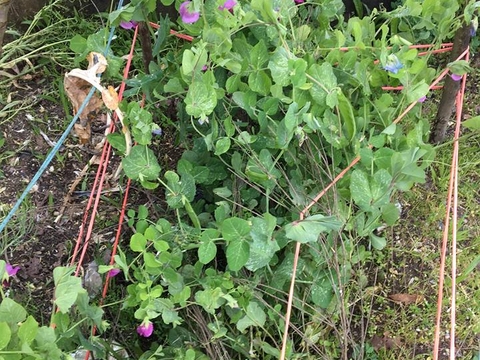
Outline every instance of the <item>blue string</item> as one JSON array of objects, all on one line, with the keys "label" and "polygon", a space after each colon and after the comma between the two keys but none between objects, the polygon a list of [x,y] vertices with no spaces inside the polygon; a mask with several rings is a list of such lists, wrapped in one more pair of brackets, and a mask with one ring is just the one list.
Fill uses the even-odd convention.
[{"label": "blue string", "polygon": [[[85,108],[96,90],[93,86],[74,117],[63,134],[49,153],[39,169],[36,173],[6,217],[5,217],[0,225],[0,232],[3,230],[21,205],[25,198],[32,189],[47,168],[69,134],[77,120],[79,116]],[[111,26],[109,35],[104,54],[106,56],[110,47],[113,38],[115,27]],[[120,0],[117,7],[117,11],[123,6],[123,0]]]}]

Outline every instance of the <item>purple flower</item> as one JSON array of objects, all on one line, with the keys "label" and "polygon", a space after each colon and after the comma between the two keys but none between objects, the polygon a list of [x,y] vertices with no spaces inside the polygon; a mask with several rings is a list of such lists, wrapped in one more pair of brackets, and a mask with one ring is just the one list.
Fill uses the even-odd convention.
[{"label": "purple flower", "polygon": [[6,266],[6,271],[9,277],[10,276],[15,276],[19,270],[20,268],[19,266],[15,267],[10,264],[7,263]]},{"label": "purple flower", "polygon": [[451,77],[453,81],[459,81],[461,80],[463,76],[462,75],[454,74],[453,73],[449,76]]},{"label": "purple flower", "polygon": [[122,271],[119,269],[116,268],[109,270],[108,275],[109,277],[113,277],[119,274]]},{"label": "purple flower", "polygon": [[5,275],[4,273],[3,279],[0,279],[1,282],[3,287],[7,288],[11,285],[10,284],[9,278],[16,275],[20,268],[19,266],[15,267],[10,264],[7,263],[5,267],[6,273]]},{"label": "purple flower", "polygon": [[120,27],[122,27],[124,29],[128,30],[132,29],[136,27],[138,23],[136,21],[130,20],[132,21],[123,21],[120,23]]},{"label": "purple flower", "polygon": [[192,24],[199,20],[200,14],[200,12],[196,12],[192,9],[193,3],[190,1],[185,1],[180,5],[179,10],[182,22],[186,23],[187,24]]},{"label": "purple flower", "polygon": [[295,3],[298,4],[304,3],[305,0],[294,0]]},{"label": "purple flower", "polygon": [[151,336],[151,335],[153,332],[154,328],[152,323],[147,319],[145,319],[142,323],[142,324],[137,327],[137,332],[140,336],[147,337]]},{"label": "purple flower", "polygon": [[235,0],[226,0],[223,5],[219,6],[218,9],[221,10],[227,10],[231,11],[233,8],[237,3]]},{"label": "purple flower", "polygon": [[426,96],[423,96],[417,100],[419,101],[417,102],[421,103],[425,102],[427,98]]},{"label": "purple flower", "polygon": [[395,54],[390,54],[387,58],[386,64],[385,64],[383,68],[388,71],[394,74],[397,74],[400,69],[403,68],[403,65]]}]

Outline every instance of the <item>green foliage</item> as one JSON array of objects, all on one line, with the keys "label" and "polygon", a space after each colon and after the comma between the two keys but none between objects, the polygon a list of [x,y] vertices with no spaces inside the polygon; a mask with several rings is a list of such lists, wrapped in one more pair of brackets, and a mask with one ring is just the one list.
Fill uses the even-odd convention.
[{"label": "green foliage", "polygon": [[[424,141],[428,132],[427,122],[422,119],[420,102],[399,124],[393,122],[410,103],[414,103],[427,94],[436,71],[409,43],[428,41],[439,42],[451,36],[461,23],[458,1],[407,1],[393,12],[375,12],[362,18],[340,16],[344,4],[338,0],[310,2],[298,6],[291,0],[254,0],[236,4],[232,11],[219,8],[224,1],[192,1],[192,11],[200,11],[200,19],[193,24],[177,23],[196,38],[192,43],[179,43],[160,30],[149,74],[140,74],[128,83],[133,87],[126,93],[127,101],[121,106],[126,115],[126,123],[137,143],[121,161],[126,176],[151,190],[157,186],[164,192],[168,214],[157,220],[143,207],[129,213],[129,224],[135,231],[127,246],[115,259],[129,282],[124,308],[131,308],[139,322],[148,319],[164,331],[158,333],[161,338],[144,357],[157,351],[180,358],[200,359],[209,355],[205,343],[213,339],[227,345],[229,353],[268,359],[277,356],[282,333],[281,316],[286,310],[281,300],[289,288],[294,260],[299,262],[293,322],[316,323],[321,310],[325,350],[310,349],[316,358],[341,357],[330,330],[340,326],[343,306],[349,303],[347,287],[356,275],[353,268],[390,244],[376,231],[381,225],[393,226],[401,215],[396,203],[397,192],[408,191],[416,184],[425,182],[425,172],[434,157],[434,149]],[[158,129],[156,107],[168,114],[175,103],[177,118],[167,120],[176,127],[186,149],[174,168],[163,172],[152,146],[152,131]],[[114,26],[123,21],[144,21],[155,8],[155,0],[136,0],[108,16]],[[103,30],[86,38],[74,37],[71,48],[79,54],[101,46]],[[359,155],[360,162],[315,204],[310,201]],[[141,109],[133,95],[143,89],[156,105]],[[303,356],[301,347],[306,341],[296,336],[289,349],[291,358]],[[200,311],[209,339],[203,339],[191,314]],[[121,135],[109,135],[109,142],[122,153],[127,147]],[[402,92],[384,93],[382,85],[403,86]],[[449,65],[460,74],[469,70],[462,61]],[[174,338],[193,345],[195,349],[179,350]],[[303,243],[299,259],[294,259],[294,243]],[[69,298],[60,303],[67,307],[73,300]]]}]

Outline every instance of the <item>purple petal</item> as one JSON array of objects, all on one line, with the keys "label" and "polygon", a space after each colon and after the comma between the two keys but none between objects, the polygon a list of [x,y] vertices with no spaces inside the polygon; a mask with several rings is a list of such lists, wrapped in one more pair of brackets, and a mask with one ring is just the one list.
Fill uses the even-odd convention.
[{"label": "purple petal", "polygon": [[122,271],[119,269],[113,268],[115,269],[111,269],[108,273],[109,277],[113,277],[117,275]]},{"label": "purple petal", "polygon": [[154,327],[153,329],[153,324],[147,320],[145,323],[145,321],[140,325],[137,328],[137,332],[140,336],[145,337],[149,337],[153,333]]},{"label": "purple petal", "polygon": [[426,96],[422,96],[422,97],[418,99],[418,102],[422,103],[426,101],[425,100],[428,98]]},{"label": "purple petal", "polygon": [[182,22],[189,24],[195,23],[199,18],[200,16],[200,12],[190,11],[191,1],[185,1],[180,5],[179,10]]},{"label": "purple petal", "polygon": [[226,0],[223,5],[219,6],[218,9],[221,10],[230,10],[238,3],[234,0]]},{"label": "purple petal", "polygon": [[305,0],[294,0],[295,3],[298,4],[304,3]]},{"label": "purple petal", "polygon": [[456,81],[460,81],[461,80],[463,76],[461,75],[453,74],[453,73],[449,76],[453,79],[452,80]]},{"label": "purple petal", "polygon": [[132,29],[136,27],[138,23],[137,22],[132,20],[133,21],[123,21],[120,23],[120,27],[122,27],[124,29],[128,30]]},{"label": "purple petal", "polygon": [[6,264],[6,271],[9,276],[15,276],[19,270],[21,268],[19,267],[14,267],[10,264]]}]

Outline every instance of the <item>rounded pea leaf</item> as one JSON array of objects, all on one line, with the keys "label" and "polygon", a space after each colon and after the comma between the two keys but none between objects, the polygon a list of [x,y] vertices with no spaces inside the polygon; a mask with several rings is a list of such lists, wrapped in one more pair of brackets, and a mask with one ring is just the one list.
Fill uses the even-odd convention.
[{"label": "rounded pea leaf", "polygon": [[130,246],[131,250],[138,252],[140,252],[144,251],[147,243],[147,240],[143,234],[139,233],[135,233],[131,238],[130,242]]},{"label": "rounded pea leaf", "polygon": [[156,157],[153,151],[144,145],[136,145],[131,150],[129,155],[122,159],[122,166],[126,174],[130,179],[143,181],[146,180],[154,180],[158,178],[161,169],[159,165]]},{"label": "rounded pea leaf", "polygon": [[244,240],[239,239],[231,242],[228,246],[226,253],[227,260],[228,266],[231,271],[237,271],[241,269],[247,262],[249,258],[250,248],[248,242]]},{"label": "rounded pea leaf", "polygon": [[21,305],[17,303],[13,300],[9,298],[4,298],[0,305],[0,321],[10,323],[10,324],[15,323],[23,322],[27,317],[27,313],[25,309]]},{"label": "rounded pea leaf", "polygon": [[332,285],[328,278],[324,277],[316,281],[312,284],[311,293],[312,300],[314,304],[319,306],[324,309],[328,307],[333,297],[333,290]]},{"label": "rounded pea leaf", "polygon": [[199,261],[204,264],[207,264],[215,258],[217,252],[217,248],[214,242],[212,241],[204,241],[200,246],[198,250],[198,253]]},{"label": "rounded pea leaf", "polygon": [[249,234],[250,230],[250,225],[248,221],[237,217],[233,217],[227,219],[223,221],[221,228],[222,234],[224,238],[227,242],[239,240],[243,239]]},{"label": "rounded pea leaf", "polygon": [[376,250],[382,250],[386,245],[386,240],[384,237],[380,237],[373,234],[370,234],[370,238],[371,244]]},{"label": "rounded pea leaf", "polygon": [[204,119],[211,114],[217,104],[217,97],[214,89],[212,85],[206,83],[200,82],[195,82],[190,85],[187,95],[185,99],[186,108],[186,112],[194,117]]},{"label": "rounded pea leaf", "polygon": [[0,334],[2,334],[2,336],[0,336],[0,350],[4,349],[8,344],[10,342],[11,336],[11,331],[9,325],[5,322],[1,322],[0,325]]},{"label": "rounded pea leaf", "polygon": [[[31,316],[29,316],[25,322],[21,325],[18,331],[18,336],[22,342],[30,345],[32,343],[36,336],[38,331],[38,322]],[[0,333],[4,333],[1,331],[0,329]]]},{"label": "rounded pea leaf", "polygon": [[225,153],[229,150],[231,143],[231,142],[230,138],[226,137],[224,137],[217,140],[215,146],[215,155],[217,155],[217,156]]},{"label": "rounded pea leaf", "polygon": [[259,326],[261,327],[265,325],[266,319],[266,315],[264,311],[257,302],[251,301],[248,306],[246,310],[246,315],[237,322],[237,329],[242,332],[251,326]]}]

